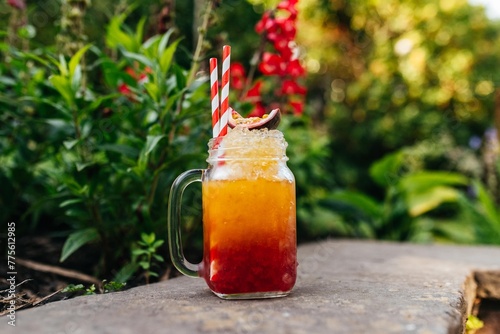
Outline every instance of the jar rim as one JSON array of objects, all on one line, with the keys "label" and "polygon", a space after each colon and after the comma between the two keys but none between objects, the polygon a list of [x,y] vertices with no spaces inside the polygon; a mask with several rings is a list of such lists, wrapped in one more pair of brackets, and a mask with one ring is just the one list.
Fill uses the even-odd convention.
[{"label": "jar rim", "polygon": [[259,161],[288,161],[289,159],[286,154],[267,154],[255,156],[226,156],[223,151],[219,155],[219,150],[215,149],[213,150],[209,150],[209,155],[206,161],[210,163],[212,162],[233,161],[254,161],[258,162]]},{"label": "jar rim", "polygon": [[[286,140],[281,132],[276,132],[272,131],[274,132],[268,132],[262,133],[262,138],[273,140],[282,140],[285,144],[287,146]],[[207,144],[209,151],[214,149],[214,145],[219,144],[223,142],[224,137],[214,137],[209,140]],[[233,148],[241,148],[241,146],[228,146],[230,147],[226,147],[226,149]],[[251,140],[254,139],[251,137],[247,137]],[[255,137],[253,138],[257,138],[259,137]]]}]

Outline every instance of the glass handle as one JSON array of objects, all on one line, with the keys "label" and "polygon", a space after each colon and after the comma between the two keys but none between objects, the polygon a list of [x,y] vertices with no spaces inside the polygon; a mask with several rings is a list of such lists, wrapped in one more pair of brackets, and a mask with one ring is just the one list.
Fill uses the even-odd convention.
[{"label": "glass handle", "polygon": [[184,275],[194,277],[199,277],[198,270],[199,264],[193,264],[186,260],[182,249],[181,228],[181,207],[183,192],[192,182],[201,182],[204,169],[197,169],[195,170],[189,170],[181,174],[177,177],[172,185],[168,202],[168,242],[171,259],[175,267]]}]

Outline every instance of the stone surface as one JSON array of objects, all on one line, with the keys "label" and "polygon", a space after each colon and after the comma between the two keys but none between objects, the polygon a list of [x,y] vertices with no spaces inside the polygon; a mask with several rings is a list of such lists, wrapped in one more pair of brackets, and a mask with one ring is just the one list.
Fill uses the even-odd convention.
[{"label": "stone surface", "polygon": [[70,333],[177,333],[304,333],[369,334],[410,333],[461,333],[466,314],[475,293],[474,274],[475,270],[490,271],[500,270],[500,248],[422,245],[353,241],[325,241],[319,243],[304,245],[299,248],[299,277],[295,288],[289,297],[274,299],[238,301],[223,301],[209,291],[203,280],[184,277],[110,294],[79,297],[17,312],[16,327],[9,326],[5,317],[0,319],[0,333],[45,333],[49,334]]}]

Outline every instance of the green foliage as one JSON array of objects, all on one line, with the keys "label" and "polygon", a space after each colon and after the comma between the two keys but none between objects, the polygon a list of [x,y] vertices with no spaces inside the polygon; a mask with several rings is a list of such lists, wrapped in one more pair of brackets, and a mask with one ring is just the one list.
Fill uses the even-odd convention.
[{"label": "green foliage", "polygon": [[77,295],[81,294],[86,295],[92,295],[96,294],[96,289],[95,284],[93,284],[87,288],[82,284],[76,284],[78,285],[70,284],[68,286],[64,288],[61,292],[66,293],[68,293],[72,295]]},{"label": "green foliage", "polygon": [[384,198],[380,201],[361,192],[345,190],[338,190],[328,196],[328,202],[332,210],[340,214],[342,220],[350,223],[351,228],[358,231],[356,235],[361,236],[360,231],[367,231],[364,236],[403,241],[428,242],[437,241],[442,242],[500,244],[500,212],[494,198],[481,182],[460,173],[445,171],[434,171],[408,167],[407,152],[412,150],[407,148],[388,155],[373,164],[370,169],[373,179],[385,189]]},{"label": "green foliage", "polygon": [[331,188],[335,186],[336,180],[325,172],[328,155],[329,138],[320,130],[316,132],[310,130],[311,126],[310,119],[304,116],[302,118],[294,117],[284,117],[280,125],[280,130],[284,133],[288,144],[287,155],[290,159],[288,163],[295,176],[296,184],[298,233],[299,241],[334,234],[339,234],[348,228],[336,213],[322,203]]},{"label": "green foliage", "polygon": [[73,293],[82,291],[85,289],[83,285],[84,284],[73,285],[75,284],[70,284],[64,288],[61,292],[66,293]]},{"label": "green foliage", "polygon": [[463,221],[474,221],[474,229],[477,236],[477,241],[484,244],[500,244],[500,210],[493,197],[487,190],[481,182],[475,181],[472,184],[472,190],[475,196],[472,200],[468,197],[464,195],[459,198],[460,203],[462,207]]},{"label": "green foliage", "polygon": [[158,248],[164,244],[164,240],[157,240],[154,233],[149,234],[143,233],[141,235],[141,240],[137,242],[136,248],[132,250],[132,263],[136,264],[142,268],[145,272],[146,278],[146,282],[149,283],[149,277],[158,277],[158,273],[153,270],[153,262],[164,262],[164,259],[161,255],[157,254]]},{"label": "green foliage", "polygon": [[113,281],[108,282],[104,280],[103,283],[103,289],[104,293],[114,292],[121,291],[126,285],[126,283],[117,282]]},{"label": "green foliage", "polygon": [[[203,164],[210,125],[209,105],[208,86],[203,77],[195,80],[188,78],[189,69],[181,68],[174,59],[180,39],[174,39],[171,31],[150,38],[143,42],[144,19],[134,31],[123,25],[123,17],[119,16],[118,24],[113,19],[109,31],[120,29],[121,33],[109,44],[110,52],[90,44],[81,49],[70,58],[52,54],[49,48],[30,52],[22,52],[5,44],[9,61],[0,65],[0,117],[2,133],[0,137],[2,189],[0,199],[4,220],[17,217],[32,224],[22,225],[26,232],[41,228],[58,230],[67,235],[60,260],[65,261],[82,247],[99,247],[103,253],[97,275],[107,275],[122,268],[131,276],[138,267],[128,264],[122,254],[128,254],[138,235],[151,235],[152,231],[166,233],[165,218],[169,186],[175,177],[183,171]],[[149,261],[160,260],[157,250],[161,242],[157,240],[146,248]],[[140,265],[151,276],[151,269]]]},{"label": "green foliage", "polygon": [[[91,295],[96,294],[96,288],[95,284],[90,285],[87,289],[83,284],[70,284],[60,291],[63,293],[67,293],[71,295],[79,295],[81,294],[86,295]],[[108,293],[121,291],[127,284],[113,281],[108,282],[104,279],[102,282],[102,289],[100,289],[100,293]]]},{"label": "green foliage", "polygon": [[[458,212],[458,203],[463,197],[463,191],[469,184],[468,178],[461,174],[448,172],[419,170],[415,171],[406,171],[402,169],[405,165],[404,152],[399,151],[385,157],[374,163],[370,169],[372,177],[385,188],[385,194],[383,202],[359,192],[342,190],[332,193],[329,197],[329,205],[360,231],[368,231],[365,235],[379,238],[395,240],[428,241],[437,240],[440,235],[445,239],[453,241],[473,241],[474,239],[454,234],[456,228],[448,228],[455,223],[442,217],[450,214],[446,211]],[[470,233],[467,229],[463,234]],[[457,216],[457,212],[452,215]]]},{"label": "green foliage", "polygon": [[[401,1],[349,1],[340,3],[322,0],[303,0],[302,5],[302,23],[298,40],[308,51],[310,101],[325,106],[317,109],[317,117],[329,125],[332,138],[330,148],[332,152],[329,171],[337,177],[341,186],[356,188],[380,198],[379,180],[373,180],[367,172],[372,163],[392,152],[426,141],[440,142],[447,135],[454,143],[453,149],[465,146],[473,135],[482,136],[487,127],[492,125],[491,111],[494,101],[494,91],[500,80],[499,71],[492,70],[500,63],[499,25],[486,18],[484,10],[471,6],[466,0],[452,0],[443,2],[407,0]],[[442,158],[435,160],[431,169],[451,170],[446,158],[450,152],[442,152]]]},{"label": "green foliage", "polygon": [[99,237],[99,232],[95,227],[78,230],[70,234],[66,240],[61,253],[60,261],[62,262],[66,260],[69,256],[81,247],[90,242],[98,241]]}]

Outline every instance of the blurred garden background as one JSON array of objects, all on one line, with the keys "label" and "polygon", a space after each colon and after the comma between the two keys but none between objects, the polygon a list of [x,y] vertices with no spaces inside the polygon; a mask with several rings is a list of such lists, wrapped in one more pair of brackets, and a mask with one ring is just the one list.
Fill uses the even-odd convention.
[{"label": "blurred garden background", "polygon": [[[177,175],[190,168],[204,168],[211,128],[208,58],[221,56],[222,44],[232,46],[231,106],[243,113],[259,115],[278,104],[285,114],[279,128],[288,140],[289,165],[296,177],[298,233],[299,243],[326,238],[357,238],[427,243],[500,244],[500,20],[488,17],[483,7],[461,0],[221,0],[152,0],[134,1],[48,0],[44,1],[0,0],[0,220],[5,228],[0,233],[3,246],[8,222],[16,222],[17,256],[54,267],[68,268],[102,279],[140,284],[173,276],[165,242],[167,201],[171,184]],[[187,203],[183,233],[186,252],[194,259],[201,257],[201,194],[195,186],[184,194]],[[266,208],[254,208],[265,214]]]}]

